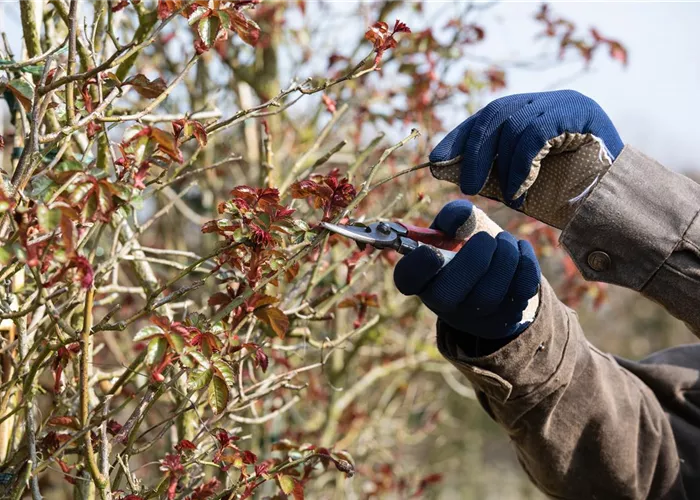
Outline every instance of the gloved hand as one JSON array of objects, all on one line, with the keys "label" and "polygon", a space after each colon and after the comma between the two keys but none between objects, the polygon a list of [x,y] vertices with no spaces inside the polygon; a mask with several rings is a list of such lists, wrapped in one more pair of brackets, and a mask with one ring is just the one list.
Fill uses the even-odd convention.
[{"label": "gloved hand", "polygon": [[564,228],[573,215],[578,202],[605,172],[623,149],[623,143],[611,121],[598,104],[591,99],[575,91],[561,91],[512,95],[495,100],[451,131],[430,154],[431,170],[435,177],[457,183],[463,192],[470,195],[478,194],[503,201],[508,205],[557,228]]},{"label": "gloved hand", "polygon": [[485,339],[502,339],[512,337],[523,331],[533,319],[537,308],[537,295],[541,277],[539,265],[531,245],[525,241],[518,241],[510,234],[502,230],[468,200],[457,200],[446,205],[438,214],[431,227],[442,231],[455,238],[470,237],[453,259],[441,270],[443,261],[441,255],[428,246],[421,246],[402,258],[395,267],[394,280],[399,291],[405,295],[418,295],[426,306],[436,313],[440,319],[456,330]]}]

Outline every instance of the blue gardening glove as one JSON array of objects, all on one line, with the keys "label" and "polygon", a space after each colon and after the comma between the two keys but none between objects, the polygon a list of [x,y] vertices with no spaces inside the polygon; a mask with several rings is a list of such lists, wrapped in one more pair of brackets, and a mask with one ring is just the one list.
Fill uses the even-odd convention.
[{"label": "blue gardening glove", "polygon": [[451,131],[430,154],[431,170],[435,177],[457,183],[463,192],[470,195],[478,194],[503,201],[508,205],[555,227],[564,228],[573,215],[577,204],[604,173],[623,149],[623,143],[611,121],[598,104],[591,99],[575,91],[563,90],[550,92],[522,94],[503,97],[492,102]]},{"label": "blue gardening glove", "polygon": [[501,230],[476,207],[466,200],[458,200],[448,204],[440,211],[431,227],[438,229],[455,238],[465,238],[473,234],[450,262],[443,268],[441,255],[428,246],[421,246],[402,258],[395,267],[394,280],[399,291],[405,295],[418,295],[426,306],[436,313],[441,320],[456,330],[485,339],[503,339],[512,337],[523,331],[534,317],[537,307],[537,294],[541,279],[540,268],[531,245],[525,241],[518,241],[510,234]]}]

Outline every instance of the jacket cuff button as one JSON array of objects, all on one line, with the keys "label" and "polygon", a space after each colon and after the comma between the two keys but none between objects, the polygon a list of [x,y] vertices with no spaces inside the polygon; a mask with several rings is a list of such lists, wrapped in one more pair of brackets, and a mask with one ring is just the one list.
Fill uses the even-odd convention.
[{"label": "jacket cuff button", "polygon": [[588,255],[587,260],[589,267],[595,271],[600,272],[607,271],[611,266],[612,262],[610,256],[604,251],[597,250],[593,251]]}]

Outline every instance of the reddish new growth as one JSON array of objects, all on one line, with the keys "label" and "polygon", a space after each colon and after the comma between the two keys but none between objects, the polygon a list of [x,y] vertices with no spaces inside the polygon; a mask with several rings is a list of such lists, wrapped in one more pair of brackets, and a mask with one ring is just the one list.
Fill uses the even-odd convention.
[{"label": "reddish new growth", "polygon": [[339,178],[339,169],[334,169],[327,175],[313,175],[308,179],[297,182],[292,185],[291,191],[294,198],[299,199],[309,198],[314,208],[323,208],[323,220],[327,221],[332,219],[340,213],[355,198],[357,193],[355,187],[349,183],[348,178]]},{"label": "reddish new growth", "polygon": [[544,35],[551,38],[558,38],[560,48],[559,57],[563,58],[567,50],[571,48],[577,50],[584,59],[587,64],[591,61],[594,51],[600,46],[607,46],[613,59],[620,61],[623,65],[627,65],[627,51],[622,44],[617,41],[604,37],[593,27],[590,31],[593,39],[592,43],[581,37],[577,38],[574,35],[577,26],[571,21],[553,16],[547,4],[543,4],[535,19],[541,22],[545,25]]},{"label": "reddish new growth", "polygon": [[[156,127],[147,126],[139,129],[132,129],[124,135],[124,139],[119,145],[122,157],[115,161],[115,166],[120,167],[117,171],[117,176],[120,181],[125,179],[130,173],[132,185],[143,190],[146,186],[144,182],[151,167],[156,166],[167,168],[173,161],[183,163],[183,154],[179,148],[178,139],[174,134]],[[178,124],[174,123],[173,128],[178,131]]]},{"label": "reddish new growth", "polygon": [[368,308],[378,308],[379,306],[378,298],[376,294],[372,294],[365,292],[360,292],[351,297],[345,299],[338,304],[338,308],[353,308],[357,313],[357,317],[353,325],[354,328],[359,328],[366,319]]},{"label": "reddish new growth", "polygon": [[[214,294],[208,304],[215,306],[225,305],[237,298],[248,288],[254,288],[261,279],[281,269],[285,269],[285,277],[289,280],[293,279],[298,269],[298,265],[286,265],[287,255],[278,248],[285,243],[286,236],[299,231],[298,223],[291,218],[294,210],[280,204],[279,190],[272,188],[255,188],[247,186],[238,186],[231,191],[232,199],[219,205],[218,212],[225,217],[205,223],[201,230],[205,233],[216,233],[223,237],[229,248],[218,256],[220,266],[227,265],[245,277],[245,284],[236,288],[229,286],[226,291]],[[271,305],[278,300],[261,294],[255,294],[233,311],[230,319],[234,324],[251,312],[271,327],[278,336],[283,337],[288,325],[288,320],[281,310]]]},{"label": "reddish new growth", "polygon": [[183,475],[185,471],[179,455],[167,454],[160,462],[160,470],[166,472],[166,476],[169,480],[167,491],[167,496],[168,500],[173,500],[176,496],[178,480]]},{"label": "reddish new growth", "polygon": [[410,33],[411,31],[407,25],[397,19],[393,29],[390,33],[388,24],[382,21],[380,21],[371,26],[365,34],[365,39],[373,43],[376,54],[374,62],[375,66],[379,65],[385,51],[396,47],[398,43],[394,36],[396,33]]}]

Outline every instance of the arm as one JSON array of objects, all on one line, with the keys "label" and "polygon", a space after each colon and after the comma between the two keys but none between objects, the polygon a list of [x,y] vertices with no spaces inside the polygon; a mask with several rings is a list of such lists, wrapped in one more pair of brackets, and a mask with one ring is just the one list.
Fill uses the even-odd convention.
[{"label": "arm", "polygon": [[[438,316],[438,347],[441,353],[469,378],[483,407],[506,431],[512,439],[521,462],[535,484],[546,493],[556,498],[577,499],[606,498],[685,498],[678,453],[671,425],[656,395],[637,377],[623,368],[610,356],[600,352],[586,341],[575,313],[559,302],[546,280],[542,279],[534,253],[527,242],[519,241],[485,223],[485,214],[464,200],[445,205],[432,225],[453,237],[469,237],[453,260],[443,267],[440,256],[428,247],[420,247],[401,259],[395,268],[395,283],[404,294],[417,294]],[[539,298],[536,315],[525,314],[534,297]],[[673,372],[660,378],[673,385],[677,373]]]},{"label": "arm", "polygon": [[562,234],[561,241],[586,279],[612,283],[636,290],[665,307],[670,313],[686,322],[693,332],[700,337],[700,186],[686,177],[668,170],[653,160],[632,148],[627,146],[578,209]]},{"label": "arm", "polygon": [[564,230],[561,240],[586,278],[629,287],[664,305],[671,313],[683,320],[700,337],[700,186],[684,176],[669,171],[656,162],[623,143],[607,115],[593,100],[573,90],[507,96],[494,101],[468,119],[446,136],[430,155],[432,173],[435,177],[457,183],[465,194],[477,194],[498,200],[545,223]]},{"label": "arm", "polygon": [[535,320],[526,331],[493,353],[485,356],[471,357],[465,353],[474,349],[475,338],[457,331],[442,322],[438,323],[438,345],[440,352],[468,378],[475,388],[482,406],[506,431],[515,445],[520,462],[534,483],[551,497],[568,499],[615,498],[640,499],[687,499],[680,476],[680,463],[671,426],[654,393],[634,375],[619,366],[612,357],[597,350],[586,341],[575,313],[559,302],[547,282],[543,280],[540,296],[540,309]]}]

